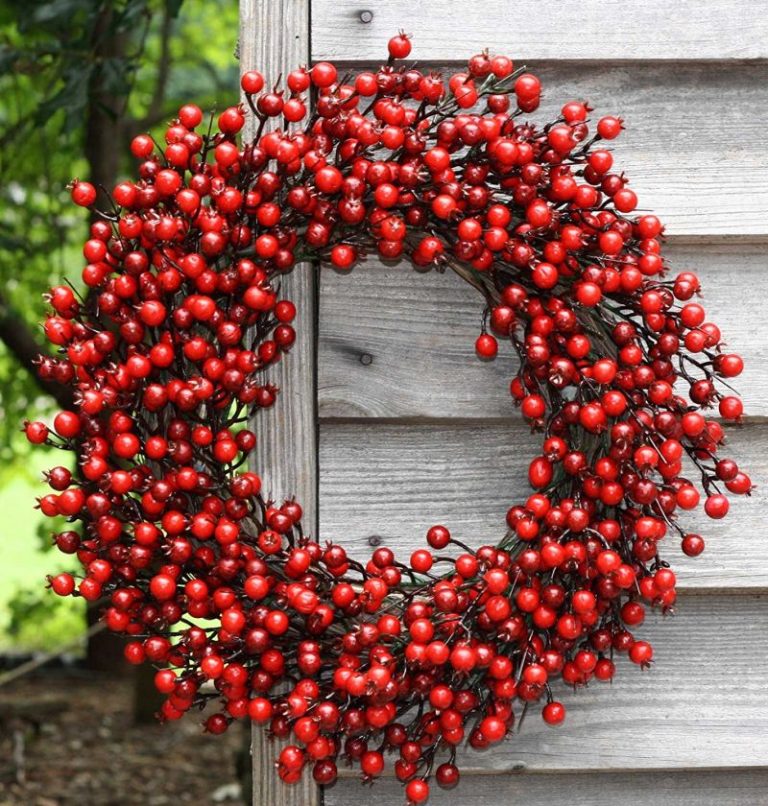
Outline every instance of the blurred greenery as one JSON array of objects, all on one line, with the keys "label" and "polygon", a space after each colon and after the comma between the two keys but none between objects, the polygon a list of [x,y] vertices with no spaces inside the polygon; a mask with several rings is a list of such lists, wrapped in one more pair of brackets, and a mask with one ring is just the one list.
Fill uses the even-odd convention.
[{"label": "blurred greenery", "polygon": [[184,102],[193,102],[209,110],[228,105],[236,94],[238,69],[235,54],[238,26],[238,3],[233,0],[0,0],[0,632],[0,646],[41,647],[59,644],[81,632],[85,624],[79,602],[58,600],[44,590],[44,573],[65,568],[67,558],[49,554],[51,525],[34,508],[34,497],[45,492],[40,480],[41,470],[62,460],[30,448],[19,429],[22,420],[51,417],[57,406],[31,372],[30,361],[37,344],[43,346],[39,321],[45,309],[40,295],[53,283],[66,279],[78,286],[83,261],[79,251],[87,232],[87,212],[72,206],[66,186],[73,178],[90,179],[110,186],[133,170],[127,145],[134,134],[148,129],[161,137],[162,126]]}]

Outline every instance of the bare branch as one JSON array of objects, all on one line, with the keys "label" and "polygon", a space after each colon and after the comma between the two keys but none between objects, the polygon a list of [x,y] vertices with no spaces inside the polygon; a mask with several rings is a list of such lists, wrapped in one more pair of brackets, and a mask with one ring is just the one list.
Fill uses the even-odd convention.
[{"label": "bare branch", "polygon": [[170,42],[173,24],[173,19],[170,9],[170,1],[165,1],[160,31],[160,54],[158,62],[158,71],[152,98],[147,112],[141,124],[142,130],[147,127],[147,121],[156,121],[163,113],[171,64]]}]

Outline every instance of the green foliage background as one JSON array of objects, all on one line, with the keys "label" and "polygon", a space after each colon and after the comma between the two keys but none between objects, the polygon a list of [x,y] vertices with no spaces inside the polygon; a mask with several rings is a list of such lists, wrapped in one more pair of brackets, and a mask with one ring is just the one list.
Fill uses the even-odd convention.
[{"label": "green foliage background", "polygon": [[[41,470],[61,461],[60,457],[31,450],[19,429],[24,418],[50,417],[57,407],[10,345],[18,336],[43,343],[38,323],[45,309],[40,295],[52,284],[66,278],[78,286],[83,260],[79,251],[88,229],[87,213],[71,205],[66,185],[74,178],[92,178],[93,171],[117,180],[133,171],[127,145],[132,135],[147,129],[161,135],[162,126],[185,101],[211,110],[229,105],[237,95],[237,0],[25,0],[0,0],[0,647],[40,648],[57,646],[84,630],[84,615],[75,600],[60,601],[44,590],[45,573],[65,567],[67,559],[50,552],[51,524],[34,509],[34,497],[43,493]],[[117,139],[93,146],[93,133],[117,125]]]}]

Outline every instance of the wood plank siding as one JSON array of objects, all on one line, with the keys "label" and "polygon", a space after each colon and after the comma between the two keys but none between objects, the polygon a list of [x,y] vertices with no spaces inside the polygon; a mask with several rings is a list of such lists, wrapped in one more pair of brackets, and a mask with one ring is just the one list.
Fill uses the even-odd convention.
[{"label": "wood plank siding", "polygon": [[[768,8],[759,0],[331,0],[246,0],[242,3],[241,68],[257,67],[273,78],[295,64],[328,59],[357,70],[381,62],[388,40],[400,28],[413,35],[415,60],[446,69],[484,48],[511,56],[540,76],[544,89],[542,109],[531,116],[543,121],[571,97],[587,98],[599,113],[623,116],[627,130],[614,146],[616,165],[628,173],[642,209],[656,212],[666,224],[668,264],[675,270],[694,269],[701,276],[706,310],[747,364],[739,383],[748,415],[743,424],[727,428],[734,455],[751,473],[759,487],[750,499],[734,501],[729,518],[718,523],[690,513],[685,520],[706,537],[707,551],[697,559],[684,558],[671,536],[665,553],[679,571],[681,596],[675,617],[650,616],[640,631],[655,644],[653,671],[643,672],[623,661],[611,686],[595,685],[567,697],[569,720],[555,731],[530,714],[520,735],[486,753],[465,752],[458,790],[435,793],[430,804],[476,806],[568,804],[659,806],[768,806],[768,482],[768,337],[764,319],[768,294]],[[453,274],[419,273],[371,259],[346,276],[302,266],[291,280],[293,299],[301,304],[297,328],[303,336],[275,382],[292,390],[272,417],[276,428],[261,439],[266,490],[282,495],[298,492],[321,539],[339,540],[360,558],[380,541],[406,556],[433,523],[443,522],[470,545],[498,540],[507,506],[527,495],[526,468],[538,442],[514,408],[507,387],[517,368],[512,356],[488,364],[473,360],[483,302]],[[384,806],[403,803],[402,788],[390,778],[367,790],[349,773],[324,793],[307,784],[290,791],[278,785],[269,767],[275,753],[257,736],[254,803],[260,806],[351,806],[369,798]]]}]

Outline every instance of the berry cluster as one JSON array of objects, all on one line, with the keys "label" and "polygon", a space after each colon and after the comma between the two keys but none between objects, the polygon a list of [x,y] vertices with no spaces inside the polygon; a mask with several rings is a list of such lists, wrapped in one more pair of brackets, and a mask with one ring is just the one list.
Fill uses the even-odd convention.
[{"label": "berry cluster", "polygon": [[[676,577],[659,552],[675,535],[690,557],[704,550],[703,538],[678,526],[677,511],[696,508],[703,490],[707,515],[722,519],[729,507],[722,490],[748,495],[752,483],[732,459],[717,457],[725,435],[720,419],[739,420],[743,405],[726,384],[743,369],[740,357],[722,350],[720,332],[694,299],[700,283],[691,271],[667,280],[658,218],[635,214],[637,199],[604,143],[620,135],[622,120],[603,116],[590,136],[589,105],[573,100],[544,127],[522,119],[539,106],[540,82],[504,57],[475,56],[451,78],[394,63],[411,52],[408,38],[392,38],[388,63],[376,71],[341,77],[329,62],[289,73],[285,89],[270,89],[257,71],[242,75],[245,102],[220,113],[215,130],[195,105],[182,106],[160,145],[144,134],[131,142],[139,179],[117,184],[84,245],[83,298],[66,285],[51,289],[45,331],[56,353],[40,359],[40,376],[71,387],[77,410],[59,412],[52,424],[26,423],[29,440],[76,452],[77,469],[53,468],[39,506],[47,516],[66,516],[74,527],[54,535],[57,548],[78,558],[83,573],[51,578],[54,592],[102,602],[109,629],[127,635],[127,660],[154,663],[166,721],[209,705],[205,728],[219,734],[238,718],[265,724],[278,737],[294,737],[279,756],[279,775],[293,783],[307,766],[321,785],[335,781],[338,759],[358,765],[367,781],[381,775],[389,751],[410,803],[425,802],[432,779],[445,788],[457,784],[456,747],[466,739],[476,749],[504,740],[523,711],[537,703],[547,724],[562,723],[566,709],[553,697],[553,680],[575,687],[612,679],[618,654],[644,668],[652,662],[652,646],[633,635],[649,609],[674,605]],[[403,563],[387,548],[377,548],[365,565],[303,530],[300,503],[267,501],[248,459],[258,437],[249,427],[278,394],[266,372],[295,342],[295,305],[280,295],[280,277],[302,259],[321,260],[347,271],[365,254],[457,273],[481,293],[486,310],[475,350],[488,360],[507,342],[521,359],[510,393],[533,429],[544,433],[542,452],[530,464],[531,497],[508,510],[505,534],[497,545],[471,549],[439,525],[428,530],[427,545]],[[94,206],[98,189],[75,181],[71,195],[79,205]],[[256,136],[238,141],[250,109]]]}]

